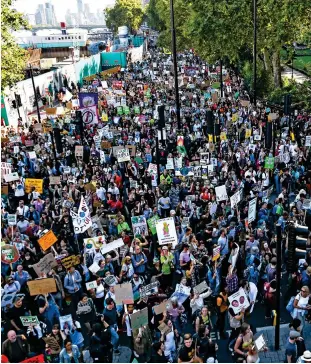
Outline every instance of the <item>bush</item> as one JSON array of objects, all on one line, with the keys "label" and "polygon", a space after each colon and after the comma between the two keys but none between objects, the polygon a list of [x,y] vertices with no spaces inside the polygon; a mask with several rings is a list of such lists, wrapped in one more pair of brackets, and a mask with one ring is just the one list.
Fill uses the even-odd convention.
[{"label": "bush", "polygon": [[[273,88],[273,82],[272,75],[265,70],[261,62],[258,62],[257,67],[257,96],[263,98],[269,95],[269,94]],[[251,62],[248,61],[247,60],[242,68],[242,76],[244,79],[245,84],[246,88],[250,91],[253,90],[253,67]]]}]

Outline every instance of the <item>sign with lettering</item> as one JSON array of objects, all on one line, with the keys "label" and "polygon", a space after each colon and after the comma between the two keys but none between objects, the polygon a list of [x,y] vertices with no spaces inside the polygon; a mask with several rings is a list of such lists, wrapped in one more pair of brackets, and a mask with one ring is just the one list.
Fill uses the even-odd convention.
[{"label": "sign with lettering", "polygon": [[19,254],[18,250],[15,245],[12,245],[6,244],[1,247],[1,259],[2,263],[9,264],[17,262],[19,258]]},{"label": "sign with lettering", "polygon": [[34,325],[34,326],[39,324],[39,321],[37,316],[21,316],[20,319],[22,323],[23,326],[27,326]]},{"label": "sign with lettering", "polygon": [[217,202],[225,201],[229,198],[228,197],[226,189],[226,186],[224,185],[216,187],[215,186],[216,198]]},{"label": "sign with lettering", "polygon": [[58,239],[55,235],[52,230],[49,231],[39,239],[38,238],[38,242],[42,249],[45,251],[51,247]]},{"label": "sign with lettering", "polygon": [[61,183],[61,181],[60,176],[50,176],[49,178],[51,186],[52,185],[60,185]]},{"label": "sign with lettering", "polygon": [[147,325],[148,325],[148,309],[147,307],[143,309],[133,313],[134,314],[130,314],[131,324],[132,331],[133,330],[135,330]]},{"label": "sign with lettering", "polygon": [[121,150],[117,150],[116,155],[117,153],[117,158],[118,162],[123,162],[130,161],[130,157],[129,150],[127,149],[119,149]]},{"label": "sign with lettering", "polygon": [[134,303],[133,292],[131,283],[123,283],[123,284],[115,286],[115,299],[116,305],[129,304],[130,304]]},{"label": "sign with lettering", "polygon": [[32,187],[35,187],[35,191],[41,194],[42,192],[43,194],[43,179],[26,178],[25,181],[25,192],[28,193],[32,192]]},{"label": "sign with lettering", "polygon": [[67,269],[73,266],[80,264],[80,257],[75,255],[73,255],[66,257],[61,260],[61,264]]},{"label": "sign with lettering", "polygon": [[34,296],[42,294],[43,295],[53,292],[57,292],[57,290],[56,283],[54,278],[44,278],[46,279],[41,279],[29,281],[27,283],[30,292],[30,296]]},{"label": "sign with lettering", "polygon": [[46,274],[50,272],[52,268],[57,266],[57,263],[53,254],[51,253],[49,253],[41,259],[38,263],[34,264],[33,263],[33,268],[38,276],[39,277],[43,276],[42,275],[42,274]]}]

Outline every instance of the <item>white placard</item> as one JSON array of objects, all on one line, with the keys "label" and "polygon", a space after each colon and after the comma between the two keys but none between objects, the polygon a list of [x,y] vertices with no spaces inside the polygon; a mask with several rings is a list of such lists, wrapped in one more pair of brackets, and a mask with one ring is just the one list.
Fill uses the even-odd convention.
[{"label": "white placard", "polygon": [[241,196],[240,191],[237,191],[234,195],[230,197],[231,207],[232,208],[233,208],[240,202],[241,198]]},{"label": "white placard", "polygon": [[8,225],[9,225],[13,226],[17,224],[17,215],[15,214],[8,214]]},{"label": "white placard", "polygon": [[311,136],[306,136],[305,142],[305,146],[310,147],[311,145]]},{"label": "white placard", "polygon": [[250,223],[256,219],[256,212],[257,198],[254,199],[249,202],[248,215],[248,223]]},{"label": "white placard", "polygon": [[129,150],[125,148],[126,149],[121,149],[116,152],[118,162],[123,162],[130,161],[130,157]]},{"label": "white placard", "polygon": [[20,177],[19,176],[17,172],[14,172],[3,176],[5,181],[6,182],[10,182],[14,181],[19,180]]},{"label": "white placard", "polygon": [[101,253],[104,254],[116,249],[120,247],[124,246],[124,242],[123,242],[122,238],[118,238],[120,239],[115,240],[112,242],[108,244],[103,244],[101,248]]},{"label": "white placard", "polygon": [[37,159],[36,152],[34,151],[30,151],[29,153],[28,151],[29,159]]},{"label": "white placard", "polygon": [[254,342],[254,343],[256,347],[258,352],[262,350],[266,345],[265,339],[264,339],[263,335],[260,335]]},{"label": "white placard", "polygon": [[240,288],[238,292],[235,293],[228,297],[228,298],[230,305],[236,315],[237,314],[241,311],[242,308],[247,309],[250,305],[248,298],[243,288]]},{"label": "white placard", "polygon": [[226,186],[224,185],[220,186],[219,186],[215,188],[216,196],[216,198],[217,202],[224,201],[225,201],[229,198],[228,197],[226,189]]},{"label": "white placard", "polygon": [[99,269],[100,271],[100,269],[99,265],[95,262],[88,268],[93,274],[96,274]]},{"label": "white placard", "polygon": [[88,290],[92,289],[96,289],[98,285],[97,286],[97,282],[96,280],[91,282],[86,282],[86,289]]},{"label": "white placard", "polygon": [[174,248],[178,243],[174,219],[173,217],[169,217],[171,218],[166,218],[156,221],[156,228],[159,244],[159,245],[163,245],[172,244]]}]

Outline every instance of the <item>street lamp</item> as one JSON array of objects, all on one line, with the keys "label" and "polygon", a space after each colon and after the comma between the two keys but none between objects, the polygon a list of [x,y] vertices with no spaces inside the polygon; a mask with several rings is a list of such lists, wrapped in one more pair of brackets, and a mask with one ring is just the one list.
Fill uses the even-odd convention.
[{"label": "street lamp", "polygon": [[171,22],[172,42],[172,54],[174,70],[174,78],[175,92],[176,112],[178,127],[179,131],[181,129],[180,108],[179,94],[178,81],[177,59],[176,50],[176,36],[174,18],[174,5],[173,0],[170,0],[170,8]]},{"label": "street lamp", "polygon": [[254,26],[253,33],[253,60],[253,101],[255,108],[256,106],[257,96],[256,92],[257,84],[257,38],[257,0],[253,0],[253,28]]}]

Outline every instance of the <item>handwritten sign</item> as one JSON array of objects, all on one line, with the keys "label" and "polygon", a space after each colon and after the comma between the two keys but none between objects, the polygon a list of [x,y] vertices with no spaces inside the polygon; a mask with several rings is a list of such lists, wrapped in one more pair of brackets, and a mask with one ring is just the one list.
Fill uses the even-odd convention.
[{"label": "handwritten sign", "polygon": [[148,309],[147,307],[143,309],[133,313],[134,314],[130,314],[131,324],[132,330],[135,330],[140,328],[141,327],[148,325]]},{"label": "handwritten sign", "polygon": [[78,157],[83,157],[83,146],[76,145],[75,148],[75,156]]},{"label": "handwritten sign", "polygon": [[38,317],[36,316],[21,316],[20,319],[22,323],[23,326],[38,325],[39,323]]},{"label": "handwritten sign", "polygon": [[34,296],[42,294],[43,295],[53,292],[57,292],[56,283],[54,279],[55,278],[48,278],[44,279],[41,279],[29,281],[27,283],[30,293],[31,296]]},{"label": "handwritten sign", "polygon": [[61,262],[63,266],[67,269],[73,266],[80,264],[80,257],[75,255],[72,255],[62,259]]},{"label": "handwritten sign", "polygon": [[207,281],[204,281],[202,282],[196,286],[195,286],[193,290],[194,290],[194,293],[199,294],[208,290],[209,288],[206,282]]},{"label": "handwritten sign", "polygon": [[42,274],[46,274],[50,272],[52,268],[57,266],[57,263],[53,254],[51,253],[50,253],[45,256],[37,263],[33,265],[33,268],[38,276],[39,277],[43,276],[42,275]]},{"label": "handwritten sign", "polygon": [[35,187],[35,191],[39,193],[43,193],[43,179],[39,179],[27,178],[25,180],[25,192],[28,193],[32,192],[32,187]]},{"label": "handwritten sign", "polygon": [[123,283],[123,284],[115,286],[115,301],[117,305],[127,304],[131,304],[134,303],[133,292],[131,283]]},{"label": "handwritten sign", "polygon": [[49,178],[51,186],[52,185],[60,185],[61,183],[61,181],[60,176],[50,176]]},{"label": "handwritten sign", "polygon": [[1,247],[1,259],[2,263],[8,264],[15,263],[19,258],[19,254],[18,250],[15,245],[12,245],[6,244]]},{"label": "handwritten sign", "polygon": [[51,229],[49,232],[44,235],[39,239],[38,238],[38,242],[42,249],[45,251],[51,247],[58,239],[55,235]]}]

